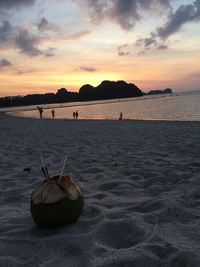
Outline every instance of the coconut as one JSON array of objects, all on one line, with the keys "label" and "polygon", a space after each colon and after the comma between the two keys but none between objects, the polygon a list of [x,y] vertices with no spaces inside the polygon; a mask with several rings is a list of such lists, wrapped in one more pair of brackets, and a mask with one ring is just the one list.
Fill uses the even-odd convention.
[{"label": "coconut", "polygon": [[41,227],[58,226],[63,225],[74,222],[78,219],[82,211],[84,202],[82,193],[80,189],[73,180],[70,176],[55,176],[43,182],[37,189],[32,192],[31,201],[31,211],[33,219],[38,226]]}]

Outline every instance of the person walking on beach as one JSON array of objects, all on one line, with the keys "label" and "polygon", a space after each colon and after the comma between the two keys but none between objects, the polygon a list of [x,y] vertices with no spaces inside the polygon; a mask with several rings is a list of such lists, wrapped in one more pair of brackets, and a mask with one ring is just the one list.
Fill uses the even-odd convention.
[{"label": "person walking on beach", "polygon": [[38,106],[37,105],[38,112],[39,110],[40,117],[42,120],[43,108]]},{"label": "person walking on beach", "polygon": [[75,121],[76,118],[76,112],[73,112],[73,117]]},{"label": "person walking on beach", "polygon": [[121,111],[120,114],[119,120],[122,120],[123,119],[123,115]]},{"label": "person walking on beach", "polygon": [[78,115],[78,111],[76,111],[75,114],[76,119],[78,119],[79,113]]},{"label": "person walking on beach", "polygon": [[55,110],[53,109],[51,110],[52,116],[54,119],[55,117]]}]

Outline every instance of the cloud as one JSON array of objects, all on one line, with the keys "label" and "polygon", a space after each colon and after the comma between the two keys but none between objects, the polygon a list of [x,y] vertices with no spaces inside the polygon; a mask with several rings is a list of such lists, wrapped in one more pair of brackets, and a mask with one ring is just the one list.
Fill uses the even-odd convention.
[{"label": "cloud", "polygon": [[146,49],[153,45],[154,47],[157,43],[157,34],[156,34],[153,32],[151,32],[149,37],[143,38],[141,38],[137,39],[135,45],[138,46],[144,46]]},{"label": "cloud", "polygon": [[[12,26],[8,20],[4,20],[0,25],[0,47],[4,49],[17,49],[21,53],[28,55],[32,57],[43,56],[50,57],[55,55],[55,48],[50,47],[45,50],[42,50],[38,47],[40,47],[41,43],[48,39],[49,41],[50,37],[43,34],[39,32],[33,33],[30,29],[18,27],[12,27]],[[41,24],[40,27],[44,28],[42,29],[47,29],[47,25],[49,30],[54,28],[53,27],[56,25],[51,25],[51,24],[47,22],[45,24],[44,20],[41,20]]]},{"label": "cloud", "polygon": [[2,25],[0,25],[0,43],[5,43],[9,41],[11,37],[12,29],[12,27],[9,21],[8,20],[4,20],[2,23]]},{"label": "cloud", "polygon": [[38,23],[36,25],[39,31],[56,31],[60,28],[55,24],[51,23],[44,17],[42,17]]},{"label": "cloud", "polygon": [[43,16],[37,25],[38,29],[43,31],[44,30],[48,30],[49,28],[49,24],[48,20],[44,17]]},{"label": "cloud", "polygon": [[37,34],[37,36],[32,33],[26,29],[22,28],[18,33],[15,39],[15,43],[16,47],[20,50],[21,53],[28,55],[32,57],[35,57],[43,55],[47,57],[50,57],[55,55],[55,49],[51,47],[50,47],[46,50],[42,50],[38,48],[38,47],[42,40]]},{"label": "cloud", "polygon": [[130,52],[126,50],[130,47],[129,46],[128,44],[125,44],[118,47],[118,55],[121,56],[127,56],[131,53]]},{"label": "cloud", "polygon": [[27,29],[19,28],[21,29],[13,28],[8,20],[4,20],[2,24],[1,26],[0,24],[0,43],[1,47],[8,48],[13,48],[11,49],[18,48],[22,54],[23,53],[24,53],[31,56],[37,56],[41,54],[41,52],[37,47],[40,41],[40,38],[35,36],[29,31]]},{"label": "cloud", "polygon": [[[90,34],[91,32],[87,30],[83,30],[73,33],[69,33],[71,32],[66,33],[66,28],[65,30],[60,27],[57,25],[48,21],[45,17],[42,17],[39,22],[34,25],[36,25],[38,30],[38,34],[43,38],[47,40],[49,40],[53,42],[57,42],[70,41],[79,40],[84,37]],[[46,54],[46,56],[50,56],[54,55],[55,49],[53,48],[49,48]]]},{"label": "cloud", "polygon": [[168,46],[164,44],[161,44],[156,48],[161,50],[164,49],[168,49]]},{"label": "cloud", "polygon": [[89,66],[82,66],[81,65],[80,70],[88,72],[93,72],[97,71],[97,69],[93,67]]},{"label": "cloud", "polygon": [[56,49],[51,47],[50,47],[44,52],[43,52],[46,57],[51,57],[55,55],[55,53]]},{"label": "cloud", "polygon": [[149,37],[144,38],[140,38],[136,40],[135,45],[137,47],[143,47],[144,51],[151,49],[153,47],[159,50],[163,50],[168,48],[168,45],[164,44],[163,41],[166,41],[173,34],[179,31],[184,24],[190,22],[196,22],[200,20],[200,0],[196,0],[193,4],[184,5],[180,5],[175,11],[176,12],[171,12],[166,22],[162,27],[158,27],[154,32],[151,32]]},{"label": "cloud", "polygon": [[82,31],[75,33],[70,34],[64,37],[64,40],[78,40],[90,34],[91,32],[87,30],[83,31]]},{"label": "cloud", "polygon": [[170,0],[108,0],[110,1],[104,0],[74,0],[76,3],[84,5],[86,4],[88,6],[92,22],[96,23],[100,23],[103,19],[107,19],[112,21],[116,23],[126,30],[130,30],[141,17],[141,9],[147,12],[151,10],[151,11],[159,8],[164,7],[171,10],[170,4]]},{"label": "cloud", "polygon": [[160,40],[157,34],[156,34],[152,32],[149,37],[143,38],[141,38],[137,39],[135,43],[135,47],[143,48],[142,49],[142,51],[138,52],[137,55],[143,55],[147,52],[146,51],[154,49],[155,50],[163,50],[168,49],[168,45],[167,45]]},{"label": "cloud", "polygon": [[12,67],[12,63],[6,59],[4,58],[5,59],[1,59],[0,62],[0,69],[4,69]]},{"label": "cloud", "polygon": [[35,0],[1,0],[0,3],[0,8],[14,8],[12,7],[17,8],[23,6],[27,6],[32,5],[37,1]]},{"label": "cloud", "polygon": [[51,47],[50,47],[45,50],[41,50],[39,47],[41,43],[45,40],[46,36],[45,37],[38,33],[39,34],[34,34],[29,30],[25,28],[17,28],[16,26],[14,29],[8,20],[4,20],[0,26],[0,46],[1,48],[12,49],[19,49],[20,53],[22,53],[28,55],[32,57],[42,56],[50,57],[55,55],[55,49]]},{"label": "cloud", "polygon": [[39,37],[35,36],[30,32],[26,29],[20,29],[20,30],[17,36],[16,37],[15,42],[17,46],[20,50],[20,52],[31,56],[38,56],[42,54],[42,51],[37,48],[37,44],[38,45],[40,41]]},{"label": "cloud", "polygon": [[17,75],[22,75],[31,73],[35,71],[36,70],[27,66],[19,66],[21,67],[17,67]]},{"label": "cloud", "polygon": [[157,28],[157,32],[158,36],[162,39],[165,39],[174,33],[180,30],[181,27],[186,23],[200,20],[200,0],[196,0],[193,4],[184,5],[180,5],[174,13],[173,13],[169,16],[168,20],[163,27],[161,27]]},{"label": "cloud", "polygon": [[143,55],[147,52],[146,51],[154,49],[155,50],[163,50],[168,49],[168,45],[167,45],[160,40],[157,34],[156,34],[152,32],[149,37],[143,38],[141,38],[137,39],[135,43],[135,47],[143,48],[142,49],[142,51],[138,52],[137,55]]},{"label": "cloud", "polygon": [[149,36],[145,38],[141,38],[137,39],[135,43],[135,47],[138,47],[143,49],[137,53],[138,56],[143,55],[149,50],[152,49],[165,49],[168,47],[164,44],[159,42],[157,34],[151,31],[150,36]]}]

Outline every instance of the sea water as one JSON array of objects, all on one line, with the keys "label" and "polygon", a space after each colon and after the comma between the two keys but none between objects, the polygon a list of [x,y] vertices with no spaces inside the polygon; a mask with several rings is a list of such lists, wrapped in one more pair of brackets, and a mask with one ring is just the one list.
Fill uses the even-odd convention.
[{"label": "sea water", "polygon": [[[200,91],[193,92],[189,92],[160,95],[147,96],[123,99],[119,99],[99,101],[78,102],[46,105],[42,105],[44,111],[43,114],[43,118],[52,119],[51,109],[55,109],[55,119],[73,119],[73,112],[77,110],[79,114],[78,119],[94,119],[115,120],[119,119],[120,114],[122,111],[123,119],[132,120],[160,120],[183,121],[200,121]],[[23,107],[8,109],[10,115],[22,117],[39,118],[39,113],[36,106]]]}]

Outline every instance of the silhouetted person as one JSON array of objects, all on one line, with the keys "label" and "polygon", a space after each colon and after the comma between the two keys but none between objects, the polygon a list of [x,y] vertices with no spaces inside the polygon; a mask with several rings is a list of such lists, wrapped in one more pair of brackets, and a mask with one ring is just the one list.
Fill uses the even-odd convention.
[{"label": "silhouetted person", "polygon": [[55,119],[55,113],[54,109],[52,110],[51,111],[53,119],[54,117]]},{"label": "silhouetted person", "polygon": [[123,115],[121,111],[120,114],[119,120],[122,120],[123,119]]},{"label": "silhouetted person", "polygon": [[39,110],[40,118],[42,118],[43,110],[43,108],[38,106],[37,105],[38,112]]},{"label": "silhouetted person", "polygon": [[76,112],[73,112],[73,117],[75,121],[76,118]]},{"label": "silhouetted person", "polygon": [[78,115],[78,111],[76,111],[75,114],[76,119],[78,119],[79,113]]}]

